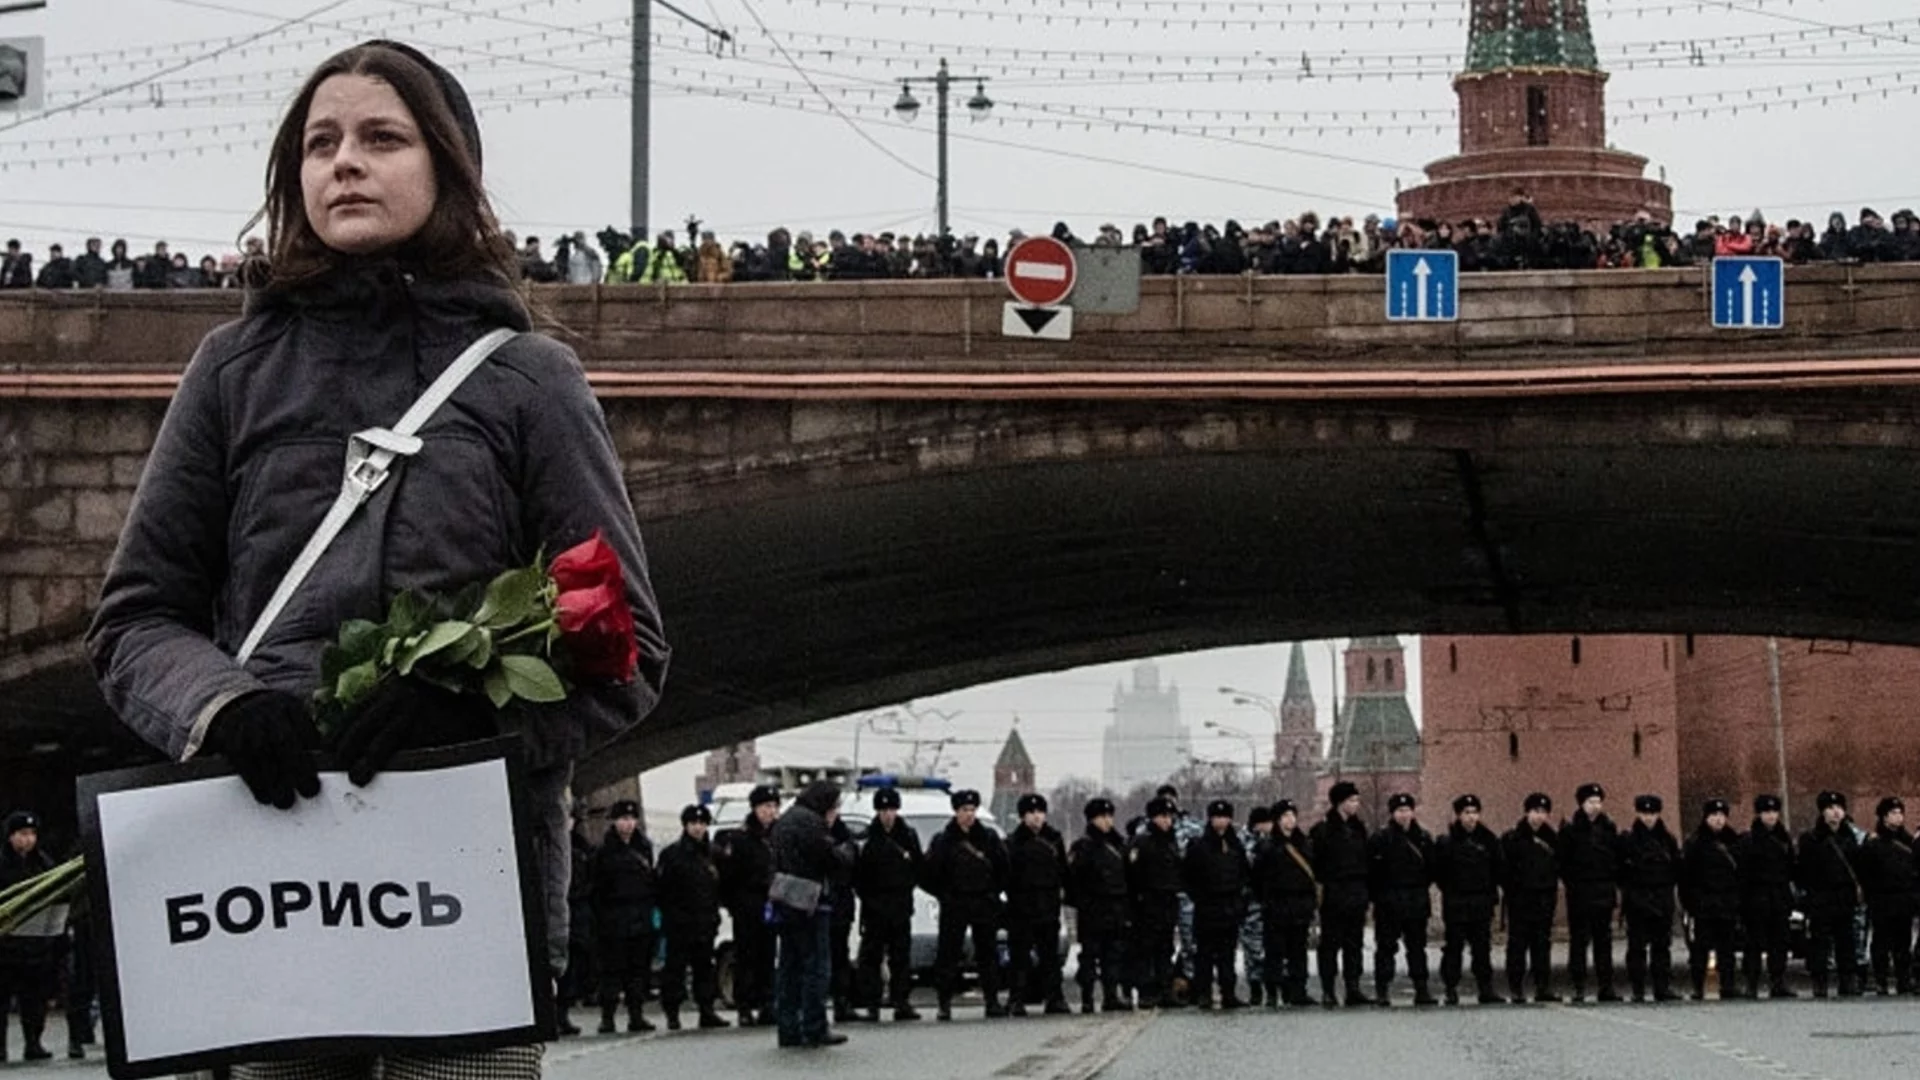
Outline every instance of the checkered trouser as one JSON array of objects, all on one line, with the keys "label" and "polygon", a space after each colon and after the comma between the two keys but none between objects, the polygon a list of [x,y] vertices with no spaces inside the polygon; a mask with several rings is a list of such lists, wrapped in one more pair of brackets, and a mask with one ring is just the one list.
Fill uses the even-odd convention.
[{"label": "checkered trouser", "polygon": [[230,1070],[231,1080],[541,1080],[543,1046],[533,1045],[504,1048],[468,1054],[394,1055],[380,1057],[348,1056],[284,1062],[266,1062],[235,1066]]}]

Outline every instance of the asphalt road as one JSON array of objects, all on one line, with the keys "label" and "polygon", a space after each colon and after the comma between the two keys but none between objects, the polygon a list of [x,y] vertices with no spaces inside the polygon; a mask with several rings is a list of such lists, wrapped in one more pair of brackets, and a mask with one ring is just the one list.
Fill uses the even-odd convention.
[{"label": "asphalt road", "polygon": [[[1507,1006],[1378,1010],[1198,1011],[985,1022],[977,1006],[956,1008],[956,1023],[848,1025],[849,1044],[827,1050],[778,1051],[772,1030],[581,1037],[550,1046],[545,1074],[553,1080],[630,1080],[638,1075],[720,1080],[831,1076],[839,1080],[1187,1080],[1322,1076],[1446,1080],[1911,1080],[1920,1064],[1920,1000],[1869,998],[1859,1000],[1596,1006]],[[103,1080],[106,1071],[97,1054],[84,1063],[19,1064],[0,1067],[17,1080]],[[49,1046],[65,1044],[56,1022]]]}]

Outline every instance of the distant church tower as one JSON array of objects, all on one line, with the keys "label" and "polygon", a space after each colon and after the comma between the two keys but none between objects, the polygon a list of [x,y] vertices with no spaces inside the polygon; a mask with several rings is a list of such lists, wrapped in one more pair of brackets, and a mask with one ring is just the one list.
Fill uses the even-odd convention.
[{"label": "distant church tower", "polygon": [[1420,732],[1407,698],[1407,675],[1403,646],[1396,636],[1354,638],[1345,653],[1345,695],[1319,785],[1322,798],[1334,781],[1345,780],[1358,784],[1368,823],[1377,824],[1385,819],[1385,803],[1393,793],[1419,794],[1422,753]]},{"label": "distant church tower", "polygon": [[1020,735],[1016,719],[994,767],[994,788],[989,808],[1002,830],[1010,830],[1018,820],[1017,803],[1020,796],[1035,791],[1035,767]]},{"label": "distant church tower", "polygon": [[1303,817],[1315,794],[1315,782],[1323,762],[1322,738],[1317,725],[1317,711],[1307,670],[1305,650],[1297,641],[1291,646],[1285,688],[1279,709],[1279,728],[1274,737],[1273,773],[1279,781],[1282,796],[1303,807]]},{"label": "distant church tower", "polygon": [[1609,76],[1600,68],[1588,17],[1588,0],[1467,0],[1470,15],[1465,70],[1453,81],[1458,100],[1460,152],[1426,166],[1427,184],[1403,191],[1397,198],[1399,217],[1456,223],[1471,218],[1497,219],[1516,189],[1527,191],[1545,222],[1616,223],[1645,210],[1660,223],[1672,221],[1671,190],[1665,183],[1644,178],[1647,158],[1610,148],[1606,137],[1605,86]]}]

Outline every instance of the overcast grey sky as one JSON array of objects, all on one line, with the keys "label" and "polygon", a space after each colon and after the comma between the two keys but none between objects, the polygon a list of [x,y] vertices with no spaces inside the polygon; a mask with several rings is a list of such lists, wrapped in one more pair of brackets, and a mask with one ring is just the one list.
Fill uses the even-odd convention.
[{"label": "overcast grey sky", "polygon": [[[899,75],[930,73],[941,54],[961,73],[985,73],[996,107],[986,122],[955,119],[952,174],[956,227],[985,233],[1068,220],[1081,232],[1152,216],[1260,220],[1306,211],[1390,212],[1395,183],[1417,183],[1420,166],[1453,150],[1456,132],[1449,78],[1464,46],[1466,0],[685,0],[678,7],[733,34],[735,47],[714,56],[702,30],[655,4],[654,226],[698,215],[726,233],[763,234],[770,226],[931,229],[935,151],[930,107],[910,126],[891,115]],[[463,76],[483,116],[489,181],[505,219],[524,234],[626,222],[628,0],[54,0],[46,11],[0,17],[0,36],[42,35],[48,40],[50,106],[61,107],[157,72],[155,81],[24,125],[0,115],[0,230],[35,246],[90,233],[171,239],[195,252],[230,240],[259,196],[264,142],[302,73],[334,49],[379,32],[413,41]],[[1664,167],[1681,211],[1803,216],[1920,203],[1920,141],[1905,136],[1920,87],[1920,11],[1908,0],[1588,0],[1614,115],[1611,139]],[[219,49],[223,42],[268,31],[255,42]]]},{"label": "overcast grey sky", "polygon": [[[945,55],[958,75],[984,75],[996,107],[984,122],[965,118],[972,82],[956,86],[951,202],[959,231],[1043,230],[1063,218],[1082,233],[1152,217],[1260,221],[1306,211],[1391,214],[1395,185],[1419,183],[1421,166],[1456,148],[1451,75],[1462,62],[1465,0],[680,0],[686,13],[727,30],[735,44],[715,51],[700,28],[656,5],[652,223],[658,230],[696,214],[725,235],[762,236],[769,228],[932,231],[935,157],[930,87],[914,90],[930,107],[904,125],[890,111],[903,74],[928,75]],[[48,112],[38,118],[0,115],[0,236],[19,236],[38,253],[49,242],[124,235],[142,248],[161,237],[195,255],[228,247],[259,198],[265,143],[303,74],[335,49],[378,34],[413,42],[463,77],[481,114],[489,183],[504,220],[524,235],[627,224],[629,0],[53,0],[46,11],[0,17],[0,37],[43,35],[49,47]],[[1920,141],[1910,136],[1920,82],[1920,9],[1910,0],[1589,0],[1596,41],[1610,80],[1611,142],[1647,156],[1674,186],[1681,218],[1764,210],[1774,218],[1920,205]],[[1100,729],[1124,663],[979,688],[921,703],[960,713],[955,777],[979,787],[1015,713],[1048,785],[1066,773],[1098,774]],[[1190,725],[1214,719],[1268,736],[1272,722],[1215,694],[1222,683],[1278,695],[1286,652],[1278,645],[1168,659],[1163,676],[1180,683]],[[827,759],[852,755],[851,724],[841,721],[768,740],[768,757]],[[654,773],[650,797],[671,804],[690,793],[691,763]],[[1310,652],[1324,727],[1332,686],[1325,648]],[[1197,752],[1237,760],[1245,744],[1199,731]]]}]

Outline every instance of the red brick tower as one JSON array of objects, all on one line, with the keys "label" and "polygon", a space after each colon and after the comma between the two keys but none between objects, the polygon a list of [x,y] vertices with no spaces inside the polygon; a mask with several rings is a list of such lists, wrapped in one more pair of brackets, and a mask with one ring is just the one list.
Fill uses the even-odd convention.
[{"label": "red brick tower", "polygon": [[1296,642],[1291,646],[1286,683],[1279,710],[1279,728],[1274,737],[1273,772],[1279,783],[1281,797],[1296,801],[1305,815],[1316,795],[1316,780],[1323,764],[1323,743],[1317,724],[1317,712],[1308,675],[1304,647]]},{"label": "red brick tower", "polygon": [[1016,809],[1019,796],[1035,792],[1035,766],[1018,731],[1016,719],[994,767],[994,786],[989,809],[1002,829],[1009,831],[1019,818]]},{"label": "red brick tower", "polygon": [[1496,219],[1517,189],[1528,192],[1546,223],[1614,224],[1644,210],[1663,223],[1671,220],[1671,190],[1666,184],[1644,178],[1646,158],[1607,147],[1604,89],[1608,76],[1598,65],[1587,15],[1587,0],[1472,0],[1466,68],[1453,82],[1459,101],[1461,153],[1427,166],[1428,184],[1403,191],[1396,200],[1400,217],[1456,222],[1470,218]]}]

